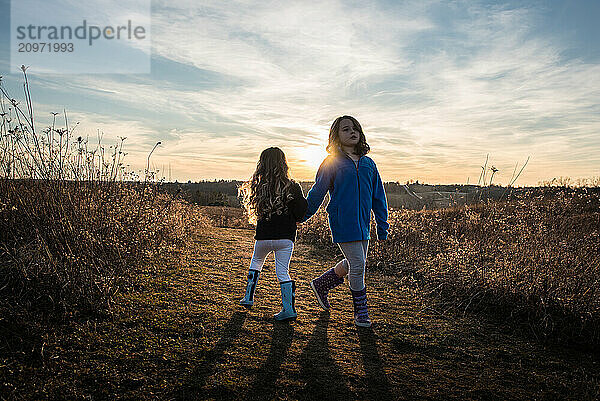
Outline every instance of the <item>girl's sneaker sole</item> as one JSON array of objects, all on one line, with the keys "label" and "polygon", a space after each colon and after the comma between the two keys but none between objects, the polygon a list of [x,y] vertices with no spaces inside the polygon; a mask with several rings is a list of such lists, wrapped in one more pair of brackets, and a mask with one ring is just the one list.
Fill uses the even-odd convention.
[{"label": "girl's sneaker sole", "polygon": [[310,286],[314,293],[321,308],[328,312],[329,308],[325,307],[314,285],[313,281],[311,281]]},{"label": "girl's sneaker sole", "polygon": [[355,320],[355,322],[354,322],[357,327],[369,328],[373,325],[372,324],[371,322],[359,322]]}]

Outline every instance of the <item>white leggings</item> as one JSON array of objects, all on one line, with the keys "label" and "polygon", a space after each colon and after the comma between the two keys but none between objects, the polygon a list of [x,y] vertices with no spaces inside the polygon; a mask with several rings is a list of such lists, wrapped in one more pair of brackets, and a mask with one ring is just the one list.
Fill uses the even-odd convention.
[{"label": "white leggings", "polygon": [[276,275],[279,281],[279,282],[290,281],[291,279],[289,275],[289,265],[293,250],[294,244],[290,239],[279,239],[275,240],[256,240],[254,246],[254,250],[251,261],[250,270],[256,270],[261,271],[264,264],[265,260],[269,253],[274,252],[275,258],[275,265]]},{"label": "white leggings", "polygon": [[345,257],[346,258],[338,262],[338,264],[343,263],[344,267],[348,274],[349,285],[352,290],[359,291],[365,287],[365,282],[364,280],[367,255],[369,240],[364,240],[360,241],[344,242],[337,244]]}]

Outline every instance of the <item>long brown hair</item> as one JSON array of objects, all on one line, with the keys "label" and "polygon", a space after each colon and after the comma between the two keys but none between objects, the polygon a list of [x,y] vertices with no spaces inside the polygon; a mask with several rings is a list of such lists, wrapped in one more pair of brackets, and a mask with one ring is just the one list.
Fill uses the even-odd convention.
[{"label": "long brown hair", "polygon": [[340,150],[339,127],[340,123],[343,119],[347,119],[351,120],[354,126],[360,133],[359,140],[354,149],[355,153],[361,156],[366,155],[370,150],[370,146],[367,144],[365,135],[359,122],[352,116],[345,115],[335,119],[330,128],[329,135],[329,141],[326,150],[328,153],[332,154]]},{"label": "long brown hair", "polygon": [[271,147],[264,150],[261,154],[255,171],[250,179],[242,184],[238,190],[238,195],[241,199],[241,202],[248,215],[250,223],[256,224],[257,220],[264,219],[269,220],[273,214],[282,214],[287,212],[287,203],[292,197],[290,189],[292,182],[289,176],[289,169],[286,160],[285,155],[282,150],[276,147]]}]

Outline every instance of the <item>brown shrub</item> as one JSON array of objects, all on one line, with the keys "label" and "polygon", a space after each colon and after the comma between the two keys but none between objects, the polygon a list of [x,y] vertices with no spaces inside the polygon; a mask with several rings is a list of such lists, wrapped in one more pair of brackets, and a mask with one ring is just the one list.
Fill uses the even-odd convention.
[{"label": "brown shrub", "polygon": [[[73,128],[68,126],[65,112],[65,128],[56,128],[56,112],[52,125],[40,133],[36,130],[27,77],[23,66],[26,112],[20,108],[17,101],[11,98],[0,82],[0,109],[2,118],[0,128],[0,278],[1,316],[34,309],[48,311],[52,314],[107,311],[115,295],[137,269],[143,267],[146,260],[178,247],[189,238],[192,231],[207,225],[206,220],[198,211],[175,197],[162,193],[152,171],[146,168],[142,183],[135,173],[127,172],[123,166],[123,139],[109,150],[99,143],[89,150],[87,139],[73,136]],[[148,164],[153,150],[161,143],[157,142],[148,157]]]},{"label": "brown shrub", "polygon": [[[465,311],[470,308],[477,308],[526,327],[538,337],[593,344],[600,343],[600,214],[600,195],[585,188],[542,191],[538,188],[534,194],[523,192],[507,202],[491,202],[431,211],[391,210],[389,219],[390,227],[388,241],[371,241],[367,269],[376,269],[419,284],[444,300],[449,308]],[[318,246],[330,246],[330,237],[325,213],[323,212],[302,228],[301,240]]]}]

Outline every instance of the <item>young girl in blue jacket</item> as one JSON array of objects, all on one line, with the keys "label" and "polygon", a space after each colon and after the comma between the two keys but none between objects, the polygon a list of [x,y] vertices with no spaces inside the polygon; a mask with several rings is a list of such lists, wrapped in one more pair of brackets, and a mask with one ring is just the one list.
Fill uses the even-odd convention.
[{"label": "young girl in blue jacket", "polygon": [[355,324],[360,327],[371,327],[368,312],[366,290],[364,279],[368,245],[370,238],[370,217],[373,210],[377,227],[377,236],[379,240],[386,240],[389,226],[387,220],[388,214],[386,197],[382,181],[374,161],[366,155],[370,149],[360,124],[355,118],[345,115],[336,119],[330,128],[328,145],[326,149],[329,154],[319,167],[314,184],[307,195],[308,209],[302,220],[306,221],[316,212],[321,205],[327,192],[331,195],[326,209],[333,242],[338,244],[345,258],[311,282],[311,286],[321,307],[327,311],[330,307],[328,296],[329,291],[344,282],[344,276],[348,275],[349,284],[353,300]]},{"label": "young girl in blue jacket", "polygon": [[288,167],[284,153],[278,147],[270,147],[261,153],[256,169],[251,179],[243,184],[239,190],[243,205],[248,213],[250,221],[256,224],[255,244],[247,278],[246,293],[239,303],[248,309],[254,304],[254,295],[259,276],[268,253],[274,252],[276,275],[280,284],[282,300],[282,310],[273,317],[279,321],[296,319],[297,315],[295,307],[295,283],[289,276],[289,265],[296,236],[297,222],[305,214],[307,203],[303,195],[300,185],[289,178]]}]

